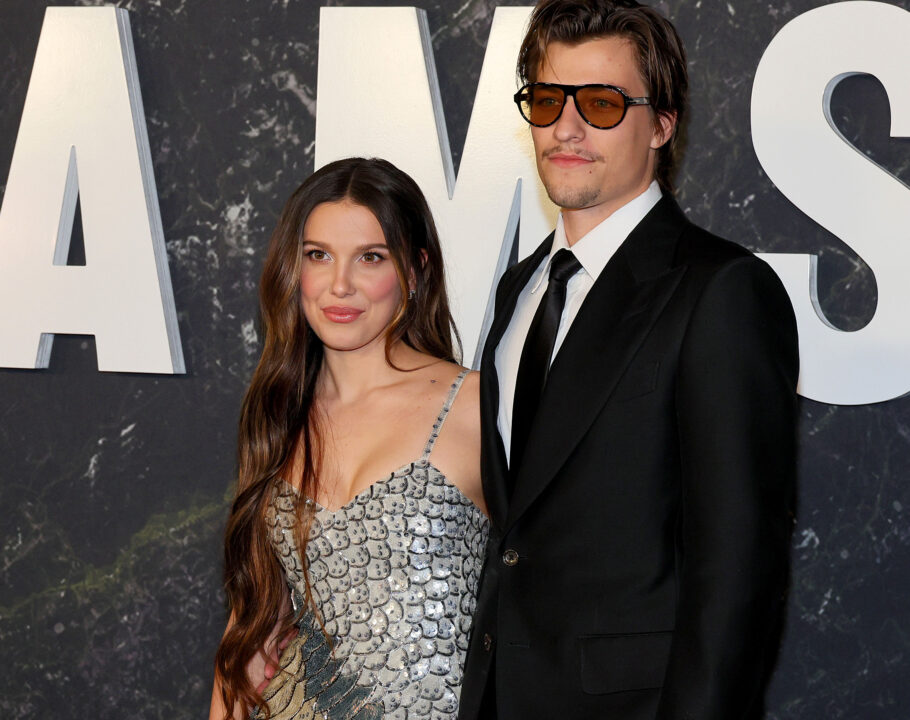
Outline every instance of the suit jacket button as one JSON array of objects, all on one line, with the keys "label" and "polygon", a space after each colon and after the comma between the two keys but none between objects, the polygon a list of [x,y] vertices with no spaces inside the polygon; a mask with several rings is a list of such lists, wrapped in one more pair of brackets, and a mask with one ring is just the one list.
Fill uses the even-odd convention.
[{"label": "suit jacket button", "polygon": [[519,556],[518,552],[513,549],[507,549],[503,554],[502,559],[503,563],[507,566],[512,567],[518,564],[519,560]]},{"label": "suit jacket button", "polygon": [[485,633],[482,639],[482,643],[484,651],[489,652],[491,651],[493,644],[493,639],[489,633]]}]

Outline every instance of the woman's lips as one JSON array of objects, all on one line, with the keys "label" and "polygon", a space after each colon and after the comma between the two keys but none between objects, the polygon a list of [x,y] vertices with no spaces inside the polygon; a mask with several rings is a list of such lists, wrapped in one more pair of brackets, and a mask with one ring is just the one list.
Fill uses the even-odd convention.
[{"label": "woman's lips", "polygon": [[356,308],[336,306],[323,307],[322,311],[326,318],[332,322],[339,323],[349,323],[355,321],[364,311]]}]

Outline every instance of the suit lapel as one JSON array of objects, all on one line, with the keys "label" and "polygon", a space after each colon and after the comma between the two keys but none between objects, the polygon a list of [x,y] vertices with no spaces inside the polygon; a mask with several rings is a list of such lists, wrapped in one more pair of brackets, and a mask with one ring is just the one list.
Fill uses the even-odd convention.
[{"label": "suit lapel", "polygon": [[495,363],[495,351],[511,320],[519,295],[541,262],[548,255],[552,242],[552,232],[530,256],[508,271],[497,291],[494,318],[487,337],[481,359],[481,410],[483,473],[483,485],[485,500],[494,525],[500,528],[505,520],[508,506],[506,479],[508,468],[503,444],[498,429],[499,395],[499,383]]},{"label": "suit lapel", "polygon": [[673,258],[679,234],[687,221],[671,198],[664,197],[633,231],[606,266],[586,298],[553,363],[527,447],[503,529],[505,533],[548,485],[579,443],[608,399],[676,288],[685,270],[684,266],[673,267]]}]

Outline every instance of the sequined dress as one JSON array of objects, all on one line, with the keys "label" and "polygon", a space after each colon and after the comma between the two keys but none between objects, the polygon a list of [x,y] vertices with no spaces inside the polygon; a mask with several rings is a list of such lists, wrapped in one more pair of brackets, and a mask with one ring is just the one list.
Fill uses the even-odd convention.
[{"label": "sequined dress", "polygon": [[[488,518],[429,461],[432,449],[467,371],[463,371],[455,380],[420,457],[364,490],[348,503],[334,512],[315,503],[315,514],[305,550],[314,599],[333,642],[331,647],[310,610],[303,607],[297,638],[281,657],[282,670],[263,695],[275,720],[325,719],[330,720],[403,720],[456,718],[465,656],[489,527]],[[296,608],[302,608],[305,584],[293,531],[298,491],[283,482],[269,507],[270,541],[284,568]]]}]

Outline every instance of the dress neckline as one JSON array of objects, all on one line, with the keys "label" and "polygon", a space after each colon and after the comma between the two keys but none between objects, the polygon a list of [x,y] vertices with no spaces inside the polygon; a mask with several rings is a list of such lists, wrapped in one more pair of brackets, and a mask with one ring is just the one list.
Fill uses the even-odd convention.
[{"label": "dress neckline", "polygon": [[[362,497],[372,493],[376,487],[388,485],[394,478],[400,477],[403,472],[412,470],[416,467],[422,467],[433,470],[438,473],[442,480],[443,485],[453,489],[475,509],[486,517],[485,513],[456,485],[450,481],[441,470],[431,463],[422,459],[422,458],[404,465],[380,479],[366,486],[345,504],[334,509],[326,507],[311,498],[306,498],[305,502],[315,507],[318,512],[323,512],[331,515],[335,515],[354,506]],[[279,482],[289,489],[298,501],[301,496],[298,489],[280,477]]]},{"label": "dress neckline", "polygon": [[[374,487],[386,484],[406,470],[412,470],[417,466],[430,468],[436,471],[442,477],[444,484],[454,489],[475,508],[479,510],[474,502],[463,493],[457,486],[450,482],[446,475],[428,460],[446,418],[462,385],[464,379],[470,372],[469,368],[462,369],[452,383],[441,410],[434,423],[421,455],[418,459],[405,464],[378,480],[367,485],[344,504],[335,509],[324,506],[314,499],[306,497],[305,502],[321,511],[334,515],[355,505],[362,496],[373,491]],[[301,496],[298,489],[283,478],[279,478],[280,482],[290,489],[298,500]]]}]

